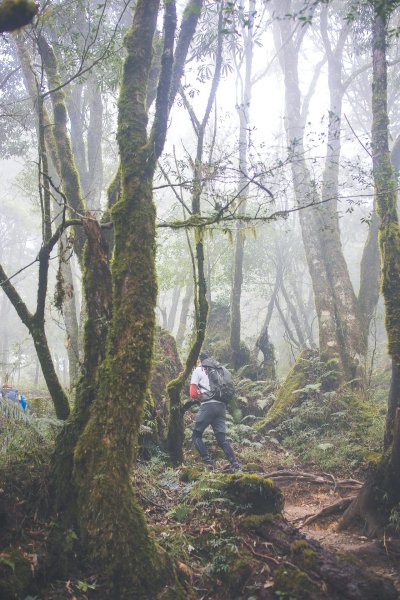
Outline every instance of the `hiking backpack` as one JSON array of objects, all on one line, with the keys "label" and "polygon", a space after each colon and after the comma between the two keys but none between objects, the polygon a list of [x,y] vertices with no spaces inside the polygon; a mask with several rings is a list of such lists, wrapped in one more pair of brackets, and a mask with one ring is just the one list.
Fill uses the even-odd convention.
[{"label": "hiking backpack", "polygon": [[228,403],[232,400],[235,390],[231,374],[229,372],[225,367],[215,360],[209,358],[202,361],[202,365],[206,370],[208,376],[210,387],[210,391],[205,391],[202,395],[202,401],[212,400],[216,400]]}]

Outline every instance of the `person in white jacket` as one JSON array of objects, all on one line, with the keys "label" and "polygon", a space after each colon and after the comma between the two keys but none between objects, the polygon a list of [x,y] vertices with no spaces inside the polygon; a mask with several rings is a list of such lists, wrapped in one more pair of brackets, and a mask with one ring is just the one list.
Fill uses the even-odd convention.
[{"label": "person in white jacket", "polygon": [[200,408],[196,416],[194,428],[192,435],[192,441],[199,453],[204,463],[209,467],[215,468],[210,458],[202,437],[204,431],[210,424],[213,430],[218,444],[223,450],[231,465],[232,471],[239,471],[241,468],[236,458],[233,450],[226,438],[226,404],[219,400],[213,399],[209,399],[202,401],[202,392],[207,399],[206,392],[210,392],[210,385],[206,367],[202,367],[202,361],[208,359],[208,353],[202,352],[199,358],[199,364],[193,371],[190,384],[190,397],[200,403]]}]

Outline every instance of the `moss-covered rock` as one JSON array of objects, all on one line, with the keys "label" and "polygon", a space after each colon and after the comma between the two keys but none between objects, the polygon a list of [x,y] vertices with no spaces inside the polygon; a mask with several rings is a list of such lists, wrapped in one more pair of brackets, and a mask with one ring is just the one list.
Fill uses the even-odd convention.
[{"label": "moss-covered rock", "polygon": [[31,565],[20,550],[13,548],[8,548],[0,552],[0,598],[3,600],[18,600],[27,596],[32,584],[32,574]]},{"label": "moss-covered rock", "polygon": [[279,513],[283,510],[284,502],[284,498],[280,489],[275,486],[271,480],[257,475],[249,474],[225,475],[221,482],[221,488],[228,498],[244,511],[253,514],[263,515],[266,513]]},{"label": "moss-covered rock", "polygon": [[285,381],[278,392],[276,398],[265,419],[256,424],[256,429],[265,429],[273,426],[280,421],[289,409],[300,404],[305,395],[302,391],[309,384],[316,383],[315,372],[315,352],[308,350],[302,352],[291,370],[288,374]]}]

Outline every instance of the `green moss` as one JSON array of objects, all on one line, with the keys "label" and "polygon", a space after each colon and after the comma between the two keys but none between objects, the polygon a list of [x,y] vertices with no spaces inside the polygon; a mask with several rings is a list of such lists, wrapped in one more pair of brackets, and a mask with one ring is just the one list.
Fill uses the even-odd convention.
[{"label": "green moss", "polygon": [[179,480],[183,482],[187,483],[199,480],[203,475],[203,472],[198,469],[194,467],[184,467],[181,471],[179,475]]},{"label": "green moss", "polygon": [[247,463],[245,466],[246,471],[252,473],[256,473],[263,469],[261,469],[259,464],[250,462],[251,463]]},{"label": "green moss", "polygon": [[268,512],[275,513],[279,513],[283,510],[284,502],[284,498],[280,489],[275,486],[271,480],[258,475],[248,474],[240,474],[238,475],[230,475],[224,476],[221,482],[222,491],[226,494],[228,498],[236,504],[243,510],[252,514],[257,514],[262,515]]},{"label": "green moss", "polygon": [[254,568],[254,564],[252,560],[248,558],[240,557],[233,561],[228,571],[223,575],[222,580],[227,586],[230,592],[232,598],[242,598],[242,588],[248,580],[252,573]]},{"label": "green moss", "polygon": [[259,532],[266,525],[270,525],[277,521],[281,519],[281,516],[277,514],[268,513],[264,514],[259,514],[255,515],[253,514],[245,516],[238,521],[238,524],[240,528],[245,530]]},{"label": "green moss", "polygon": [[349,552],[337,552],[337,556],[342,560],[358,568],[363,568],[363,563],[353,554]]},{"label": "green moss", "polygon": [[20,28],[30,23],[33,19],[38,10],[38,6],[33,0],[3,0],[3,1],[0,7],[0,32],[9,32]]},{"label": "green moss", "polygon": [[287,413],[289,409],[299,404],[303,397],[302,393],[297,390],[302,390],[308,383],[315,383],[315,378],[310,379],[310,367],[312,367],[312,361],[315,357],[315,353],[311,353],[311,350],[302,352],[297,361],[287,376],[284,383],[279,390],[276,399],[268,413],[266,418],[258,422],[255,426],[258,430],[273,426],[274,423],[278,421]]},{"label": "green moss", "polygon": [[316,558],[316,553],[310,546],[307,541],[303,540],[297,540],[292,543],[290,548],[293,562],[294,562],[301,568],[307,570],[311,569],[314,566]]},{"label": "green moss", "polygon": [[30,563],[24,556],[21,551],[13,548],[8,548],[0,552],[0,596],[2,600],[14,600],[17,598],[25,598],[30,590],[32,583],[32,572]]},{"label": "green moss", "polygon": [[303,571],[293,566],[287,565],[281,565],[274,570],[273,575],[275,586],[275,590],[289,595],[297,600],[308,600],[311,598],[317,598],[319,599],[326,598],[326,592],[310,579],[310,577]]}]

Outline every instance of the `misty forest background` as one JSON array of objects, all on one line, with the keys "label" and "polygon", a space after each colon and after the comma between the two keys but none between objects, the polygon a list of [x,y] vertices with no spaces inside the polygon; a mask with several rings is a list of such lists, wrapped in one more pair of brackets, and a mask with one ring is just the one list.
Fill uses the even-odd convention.
[{"label": "misty forest background", "polygon": [[[197,553],[194,531],[182,530],[208,514],[218,522],[233,511],[232,528],[246,521],[246,535],[261,529],[261,515],[283,512],[283,495],[273,482],[311,472],[346,482],[358,492],[342,505],[342,529],[357,524],[369,535],[398,537],[400,526],[400,240],[397,213],[398,171],[400,167],[400,9],[395,1],[195,0],[172,2],[121,0],[28,1],[6,0],[0,4],[0,275],[0,369],[2,384],[13,384],[28,398],[29,411],[0,398],[0,524],[5,526],[0,551],[4,598],[310,598],[369,598],[356,564],[338,568],[357,588],[355,593],[304,557],[324,551],[307,543],[280,521],[280,535],[263,521],[265,545],[279,538],[286,564],[247,548],[232,540],[246,536],[219,526]],[[228,409],[228,435],[246,472],[232,476],[211,436],[205,434],[219,473],[204,473],[189,440],[195,409],[188,400],[188,381],[201,349],[210,353],[233,372],[237,395]],[[29,528],[47,532],[32,539],[8,514],[16,509],[15,498],[23,502]],[[397,598],[391,583],[371,584],[371,598]],[[167,530],[172,521],[182,529]]]}]

